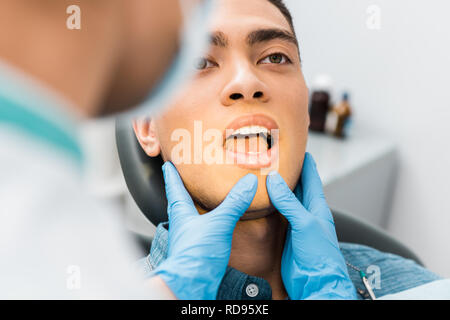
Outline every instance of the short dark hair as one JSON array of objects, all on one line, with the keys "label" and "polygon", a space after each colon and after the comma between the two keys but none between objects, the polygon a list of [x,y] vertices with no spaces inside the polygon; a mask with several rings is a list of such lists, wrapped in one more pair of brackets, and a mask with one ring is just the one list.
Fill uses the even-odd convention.
[{"label": "short dark hair", "polygon": [[[297,36],[294,28],[293,19],[291,14],[289,10],[286,6],[283,0],[268,0],[269,2],[279,9],[279,10],[285,18],[290,26],[292,33],[297,40]],[[302,61],[299,48],[297,44],[299,58],[301,64]]]},{"label": "short dark hair", "polygon": [[271,3],[280,10],[280,11],[286,19],[289,24],[291,28],[291,30],[294,34],[295,36],[295,31],[293,23],[293,19],[291,14],[289,10],[286,6],[283,0],[267,0]]}]

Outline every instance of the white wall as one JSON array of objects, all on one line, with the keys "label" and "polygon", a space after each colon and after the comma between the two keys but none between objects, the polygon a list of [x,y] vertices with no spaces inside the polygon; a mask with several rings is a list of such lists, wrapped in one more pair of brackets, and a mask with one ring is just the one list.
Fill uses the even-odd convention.
[{"label": "white wall", "polygon": [[[355,112],[355,124],[371,132],[390,137],[398,144],[399,158],[399,172],[389,219],[387,223],[388,230],[415,250],[430,269],[450,278],[450,80],[450,1],[446,0],[301,0],[285,0],[293,14],[301,48],[305,76],[309,84],[316,74],[326,72],[333,77],[338,92],[345,88],[350,90]],[[370,5],[377,5],[381,10],[381,30],[372,30],[367,27],[369,16],[366,11]]]}]

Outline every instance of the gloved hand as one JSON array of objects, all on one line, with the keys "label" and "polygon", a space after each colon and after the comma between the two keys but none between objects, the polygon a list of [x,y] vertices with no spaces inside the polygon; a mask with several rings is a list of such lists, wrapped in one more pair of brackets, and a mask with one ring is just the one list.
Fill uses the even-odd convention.
[{"label": "gloved hand", "polygon": [[309,299],[356,299],[356,291],[348,273],[345,261],[340,251],[334,225],[333,217],[324,197],[321,180],[318,174],[314,160],[310,154],[306,152],[300,181],[293,193],[279,174],[275,172],[269,174],[267,178],[267,190],[272,203],[278,211],[286,217],[289,223],[282,259],[282,279],[289,296],[292,300]]},{"label": "gloved hand", "polygon": [[229,259],[233,232],[236,224],[239,219],[249,207],[255,195],[257,188],[257,177],[252,174],[248,174],[238,181],[221,204],[216,209],[200,216],[178,173],[172,163],[166,162],[163,166],[164,178],[166,186],[166,194],[168,202],[169,230],[168,239],[169,243],[168,258],[156,268],[154,274],[162,278],[178,299],[208,300],[216,298],[218,289],[226,270]]}]

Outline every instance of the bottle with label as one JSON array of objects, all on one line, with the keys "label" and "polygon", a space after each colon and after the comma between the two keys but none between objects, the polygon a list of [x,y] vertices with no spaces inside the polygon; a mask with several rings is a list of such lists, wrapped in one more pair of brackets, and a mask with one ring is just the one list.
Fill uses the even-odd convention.
[{"label": "bottle with label", "polygon": [[349,103],[349,93],[343,93],[342,101],[332,108],[329,112],[327,116],[326,125],[326,131],[337,137],[342,138],[346,137],[348,135],[348,131],[351,119],[352,111],[351,107]]},{"label": "bottle with label", "polygon": [[331,96],[330,92],[331,88],[331,78],[327,75],[321,75],[315,78],[313,85],[312,92],[309,109],[310,115],[310,130],[318,132],[325,132],[325,127],[327,115],[329,111],[331,103],[330,104]]}]

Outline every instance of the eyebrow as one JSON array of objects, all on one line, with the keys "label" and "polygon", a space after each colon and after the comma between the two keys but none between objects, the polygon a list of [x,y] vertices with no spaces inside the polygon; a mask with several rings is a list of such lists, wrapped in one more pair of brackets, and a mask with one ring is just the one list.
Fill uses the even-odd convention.
[{"label": "eyebrow", "polygon": [[222,32],[218,31],[213,33],[210,35],[210,44],[214,45],[215,46],[223,47],[224,48],[228,46],[228,39],[226,35]]},{"label": "eyebrow", "polygon": [[[247,35],[246,41],[249,46],[253,46],[259,43],[266,42],[274,40],[281,40],[289,42],[293,44],[299,49],[299,45],[297,39],[294,34],[286,30],[277,28],[270,28],[268,29],[258,29],[251,32]],[[229,43],[227,36],[221,31],[217,31],[210,35],[210,44],[220,47],[226,48]]]},{"label": "eyebrow", "polygon": [[265,42],[273,40],[281,40],[289,42],[293,44],[298,48],[299,47],[298,42],[295,36],[290,32],[283,29],[273,28],[268,29],[258,29],[253,31],[248,34],[247,38],[247,42],[250,47],[258,43]]}]

